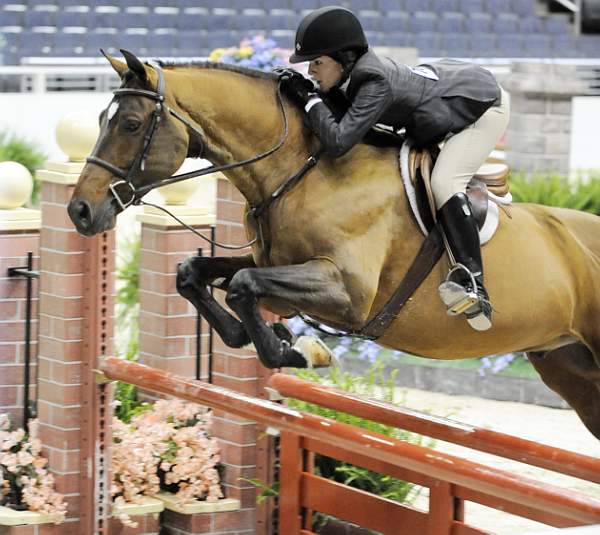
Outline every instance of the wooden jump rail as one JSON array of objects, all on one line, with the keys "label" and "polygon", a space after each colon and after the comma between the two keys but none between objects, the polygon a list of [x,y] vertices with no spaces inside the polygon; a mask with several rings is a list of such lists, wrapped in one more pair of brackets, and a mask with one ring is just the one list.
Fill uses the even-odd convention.
[{"label": "wooden jump rail", "polygon": [[350,414],[397,428],[406,430],[524,463],[596,483],[600,483],[600,459],[541,444],[536,442],[435,416],[390,404],[379,400],[364,398],[333,388],[299,379],[293,375],[275,374],[270,380],[270,385],[284,397],[293,398]]},{"label": "wooden jump rail", "polygon": [[[310,535],[309,526],[302,526],[302,510],[316,510],[388,534],[401,532],[428,535],[489,535],[486,531],[470,526],[464,522],[463,500],[473,501],[558,527],[600,524],[600,499],[585,495],[448,455],[346,424],[299,411],[274,403],[109,356],[100,367],[108,378],[121,380],[160,394],[170,395],[209,406],[280,430],[281,436],[280,499],[280,532],[286,535]],[[306,466],[307,452],[316,452],[430,488],[429,508],[426,512],[313,475]],[[283,389],[287,379],[277,374],[271,382]]]}]

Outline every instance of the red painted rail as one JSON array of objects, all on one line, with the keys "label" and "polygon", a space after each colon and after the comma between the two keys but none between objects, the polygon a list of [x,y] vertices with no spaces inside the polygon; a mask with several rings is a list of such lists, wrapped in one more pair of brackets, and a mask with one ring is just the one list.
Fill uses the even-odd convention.
[{"label": "red painted rail", "polygon": [[[103,361],[101,368],[109,378],[125,381],[148,390],[196,402],[279,429],[282,436],[282,450],[280,527],[285,535],[295,535],[301,532],[299,512],[302,507],[338,515],[351,521],[364,520],[365,527],[389,533],[401,525],[403,532],[442,535],[474,535],[487,533],[463,524],[455,499],[472,499],[561,527],[600,523],[600,499],[573,492],[455,457],[332,420],[294,410],[281,405],[116,358],[110,357]],[[320,451],[327,448],[345,458],[362,460],[367,467],[387,467],[393,475],[408,474],[429,485],[431,493],[429,514],[354,490],[328,481],[307,472],[301,461],[300,450]]]},{"label": "red painted rail", "polygon": [[541,444],[513,436],[400,407],[382,401],[360,397],[334,388],[302,380],[294,376],[283,374],[274,374],[268,383],[283,396],[297,399],[358,416],[366,419],[478,450],[600,484],[600,459]]}]

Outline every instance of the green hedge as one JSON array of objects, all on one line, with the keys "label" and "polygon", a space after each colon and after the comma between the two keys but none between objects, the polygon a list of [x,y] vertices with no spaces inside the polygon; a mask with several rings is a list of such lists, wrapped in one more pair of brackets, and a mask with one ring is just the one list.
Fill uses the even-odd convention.
[{"label": "green hedge", "polygon": [[528,177],[522,174],[513,174],[509,180],[511,193],[515,202],[532,203],[580,210],[600,215],[600,172],[595,172],[585,179],[581,178],[570,180],[566,177],[555,174],[538,174]]},{"label": "green hedge", "polygon": [[47,155],[37,147],[37,145],[21,137],[10,134],[6,132],[0,132],[0,161],[15,161],[25,166],[30,172],[34,178],[34,188],[30,200],[30,204],[34,206],[38,204],[40,191],[39,183],[35,178],[35,173],[43,164],[47,159]]}]

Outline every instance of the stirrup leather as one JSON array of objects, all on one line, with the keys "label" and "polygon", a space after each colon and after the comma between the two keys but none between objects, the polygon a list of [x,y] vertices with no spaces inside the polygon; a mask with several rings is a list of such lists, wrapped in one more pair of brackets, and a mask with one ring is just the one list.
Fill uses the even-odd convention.
[{"label": "stirrup leather", "polygon": [[[439,285],[438,290],[441,299],[446,306],[448,315],[453,316],[465,313],[475,305],[479,305],[479,298],[477,292],[477,283],[475,277],[467,267],[457,262],[449,271],[444,281]],[[471,280],[471,288],[467,289],[462,285],[452,280],[451,277],[456,271],[462,271],[466,272]]]}]

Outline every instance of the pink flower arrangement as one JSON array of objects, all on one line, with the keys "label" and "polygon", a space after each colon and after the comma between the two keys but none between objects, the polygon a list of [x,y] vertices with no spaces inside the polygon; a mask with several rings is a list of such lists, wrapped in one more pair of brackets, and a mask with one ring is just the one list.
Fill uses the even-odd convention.
[{"label": "pink flower arrangement", "polygon": [[0,504],[19,510],[27,510],[47,514],[57,514],[57,523],[64,521],[67,506],[62,495],[54,491],[54,479],[47,469],[47,459],[41,457],[41,443],[38,437],[38,420],[29,421],[29,434],[22,429],[11,431],[10,421],[7,414],[0,414]]},{"label": "pink flower arrangement", "polygon": [[136,502],[143,496],[152,496],[163,490],[174,492],[177,499],[181,504],[194,500],[216,501],[223,496],[217,466],[220,461],[218,443],[210,434],[210,412],[202,406],[177,400],[158,400],[151,409],[133,417],[128,425],[114,417],[113,424],[112,469],[113,473],[112,493],[116,504]]}]

